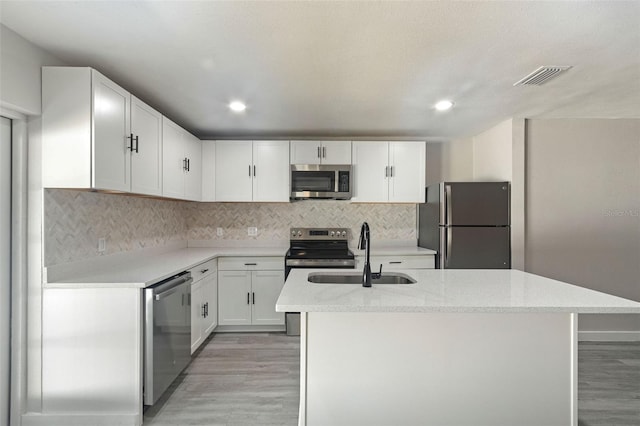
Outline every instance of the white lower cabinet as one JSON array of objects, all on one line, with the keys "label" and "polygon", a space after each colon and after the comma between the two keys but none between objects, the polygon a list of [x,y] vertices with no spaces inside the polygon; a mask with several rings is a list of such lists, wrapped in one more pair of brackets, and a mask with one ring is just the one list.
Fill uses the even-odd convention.
[{"label": "white lower cabinet", "polygon": [[219,285],[218,292],[219,297],[218,303],[219,326],[284,326],[284,314],[275,311],[275,305],[284,284],[284,263],[282,258],[222,258],[220,262],[218,276]]},{"label": "white lower cabinet", "polygon": [[217,274],[217,259],[213,259],[196,266],[190,270],[192,274],[193,281],[191,289],[191,353],[193,354],[217,326],[217,295],[218,291]]}]

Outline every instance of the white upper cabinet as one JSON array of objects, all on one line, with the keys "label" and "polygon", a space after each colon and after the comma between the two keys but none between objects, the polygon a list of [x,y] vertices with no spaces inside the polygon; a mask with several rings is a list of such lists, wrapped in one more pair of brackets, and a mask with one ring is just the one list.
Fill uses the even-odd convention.
[{"label": "white upper cabinet", "polygon": [[351,164],[351,141],[321,141],[301,140],[299,141],[291,141],[290,164]]},{"label": "white upper cabinet", "polygon": [[389,142],[389,165],[390,169],[389,184],[389,202],[396,202],[425,203],[426,161],[426,142]]},{"label": "white upper cabinet", "polygon": [[288,141],[253,141],[253,201],[275,201],[288,202],[290,197],[289,166],[287,159],[289,156],[289,145]]},{"label": "white upper cabinet", "polygon": [[252,178],[253,175],[252,170],[253,163],[252,154],[252,141],[216,141],[215,172],[215,187],[216,201],[252,201],[252,189],[253,185]]},{"label": "white upper cabinet", "polygon": [[162,115],[132,95],[131,100],[131,131],[135,139],[135,152],[131,156],[131,191],[137,193],[162,196]]},{"label": "white upper cabinet", "polygon": [[352,155],[354,183],[354,194],[351,201],[358,202],[401,202],[420,203],[424,202],[425,190],[426,150],[425,142],[389,142],[363,141],[353,143]]},{"label": "white upper cabinet", "polygon": [[45,187],[98,189],[138,193],[148,195],[161,195],[161,133],[159,113],[92,68],[68,67],[43,67],[42,73],[43,181]]},{"label": "white upper cabinet", "polygon": [[215,201],[246,201],[289,202],[289,141],[216,141],[215,156]]},{"label": "white upper cabinet", "polygon": [[216,144],[216,140],[202,140],[202,196],[201,201],[206,202],[211,202],[216,201],[215,190],[215,172]]},{"label": "white upper cabinet", "polygon": [[187,171],[185,174],[185,197],[187,200],[200,201],[202,196],[202,143],[197,137],[185,131],[185,156],[187,159]]},{"label": "white upper cabinet", "polygon": [[130,93],[97,72],[92,71],[94,132],[94,181],[93,188],[126,191],[131,191],[131,156],[135,149],[130,130]]},{"label": "white upper cabinet", "polygon": [[165,117],[163,117],[163,191],[162,195],[166,197],[199,201],[201,197],[202,183],[201,167],[202,159],[201,144],[199,139]]}]

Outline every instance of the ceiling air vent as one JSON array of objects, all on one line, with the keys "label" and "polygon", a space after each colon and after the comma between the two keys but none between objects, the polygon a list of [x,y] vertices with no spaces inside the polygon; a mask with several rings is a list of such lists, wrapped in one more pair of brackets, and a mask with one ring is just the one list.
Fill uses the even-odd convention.
[{"label": "ceiling air vent", "polygon": [[550,80],[556,77],[560,74],[566,71],[572,67],[570,66],[542,66],[533,72],[522,79],[513,84],[513,86],[528,85],[536,85],[538,86],[546,83]]}]

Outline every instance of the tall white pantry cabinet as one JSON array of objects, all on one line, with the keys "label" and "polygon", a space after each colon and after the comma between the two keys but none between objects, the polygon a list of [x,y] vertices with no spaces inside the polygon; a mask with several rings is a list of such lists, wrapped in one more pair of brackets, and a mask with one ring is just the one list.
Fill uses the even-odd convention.
[{"label": "tall white pantry cabinet", "polygon": [[157,196],[162,196],[162,115],[94,69],[82,67],[42,67],[43,182],[45,187],[111,190]]}]

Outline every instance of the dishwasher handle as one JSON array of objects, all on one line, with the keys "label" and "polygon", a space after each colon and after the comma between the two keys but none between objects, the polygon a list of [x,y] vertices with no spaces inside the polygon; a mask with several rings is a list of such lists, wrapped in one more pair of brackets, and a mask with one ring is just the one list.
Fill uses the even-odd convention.
[{"label": "dishwasher handle", "polygon": [[184,284],[192,281],[191,273],[187,272],[176,276],[166,281],[159,284],[153,288],[154,294],[154,299],[158,301],[178,291],[178,287]]}]

